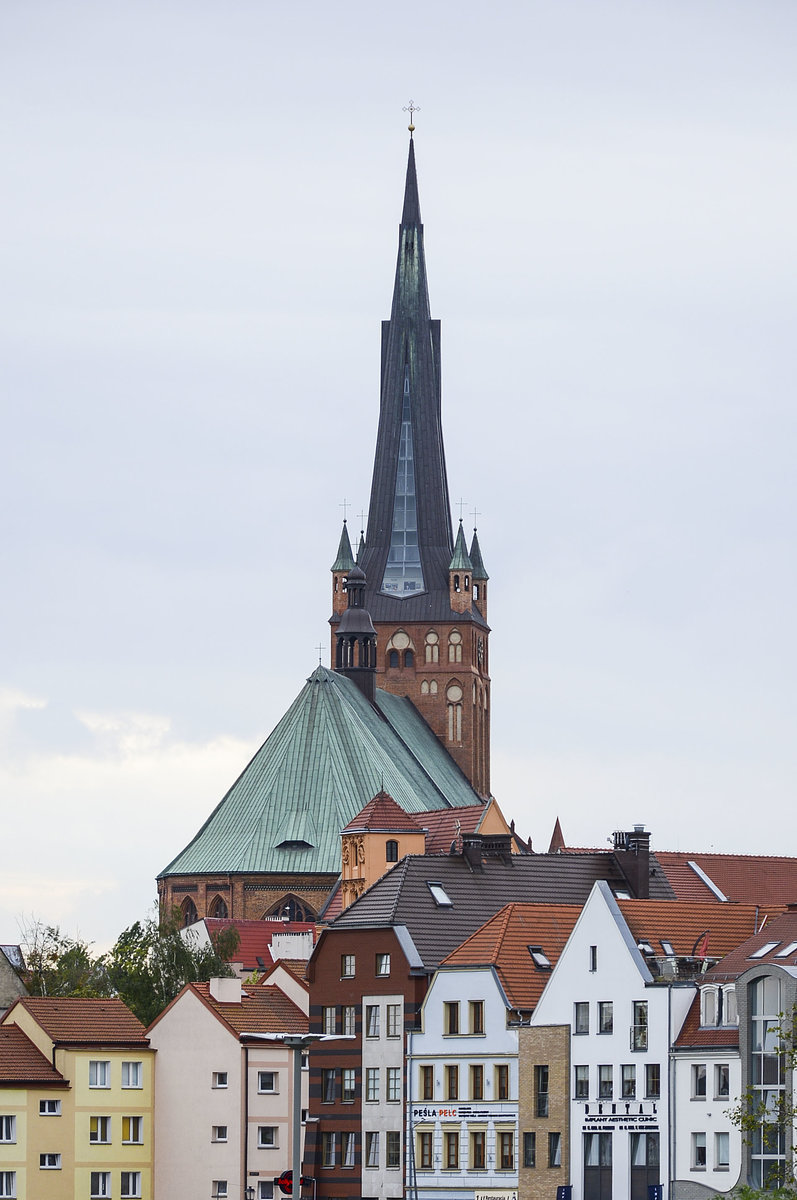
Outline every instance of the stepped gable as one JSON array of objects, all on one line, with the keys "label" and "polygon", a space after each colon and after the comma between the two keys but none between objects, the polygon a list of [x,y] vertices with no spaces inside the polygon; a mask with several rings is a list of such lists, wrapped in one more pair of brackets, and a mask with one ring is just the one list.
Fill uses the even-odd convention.
[{"label": "stepped gable", "polygon": [[216,873],[340,874],[340,831],[383,786],[403,810],[413,813],[437,807],[468,807],[480,802],[469,782],[407,699],[378,691],[372,705],[352,681],[319,665],[293,704],[187,847],[158,875],[161,880],[171,876]]},{"label": "stepped gable", "polygon": [[0,1085],[5,1086],[35,1084],[39,1086],[49,1085],[67,1087],[69,1083],[27,1036],[20,1027],[14,1024],[0,1025]]},{"label": "stepped gable", "polygon": [[[517,902],[507,905],[442,961],[442,967],[491,965],[496,970],[510,1007],[528,1012],[534,1009],[580,914],[580,906],[573,904],[529,904]],[[530,946],[539,947],[550,964],[548,968],[539,965],[531,955]]]},{"label": "stepped gable", "polygon": [[[596,880],[606,880],[614,889],[627,890],[627,884],[610,853],[599,853],[571,855],[508,855],[504,858],[487,856],[473,866],[465,853],[442,856],[408,856],[374,884],[333,922],[332,928],[366,928],[404,925],[425,970],[432,969],[506,904],[513,902],[569,904],[583,906]],[[671,890],[663,878],[651,878],[651,891],[663,898],[672,898]],[[429,884],[438,884],[451,903],[443,906],[435,898]]]},{"label": "stepped gable", "polygon": [[667,876],[678,898],[685,900],[701,900],[713,895],[718,899],[759,904],[765,907],[784,907],[791,903],[797,903],[797,858],[784,856],[743,855],[660,851],[656,852],[656,859]]}]

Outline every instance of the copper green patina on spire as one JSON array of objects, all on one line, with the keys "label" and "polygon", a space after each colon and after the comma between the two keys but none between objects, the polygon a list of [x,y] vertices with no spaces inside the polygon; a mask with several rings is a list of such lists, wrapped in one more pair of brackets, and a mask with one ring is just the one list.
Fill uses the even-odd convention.
[{"label": "copper green patina on spire", "polygon": [[472,566],[472,575],[474,580],[481,581],[488,581],[489,577],[485,568],[478,540],[476,527],[474,530],[469,555]]},{"label": "copper green patina on spire", "polygon": [[467,571],[473,573],[472,562],[467,549],[463,529],[461,517],[453,555],[449,567],[449,571]]},{"label": "copper green patina on spire", "polygon": [[414,146],[410,140],[390,321],[383,322],[380,414],[365,550],[361,564],[368,578],[368,606],[375,620],[426,618],[448,612],[448,573],[453,544],[441,421],[440,322],[431,319]]},{"label": "copper green patina on spire", "polygon": [[348,532],[346,519],[344,518],[342,530],[336,559],[331,568],[332,572],[339,571],[346,571],[351,570],[354,566],[354,561]]}]

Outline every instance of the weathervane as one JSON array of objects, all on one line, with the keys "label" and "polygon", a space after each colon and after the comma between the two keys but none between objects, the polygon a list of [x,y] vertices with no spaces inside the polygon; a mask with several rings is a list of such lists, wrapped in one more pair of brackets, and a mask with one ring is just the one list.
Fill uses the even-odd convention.
[{"label": "weathervane", "polygon": [[403,107],[402,111],[410,113],[410,123],[408,127],[409,131],[412,135],[415,129],[415,126],[413,122],[415,112],[420,111],[420,107],[414,104],[414,100],[410,99],[409,104]]}]

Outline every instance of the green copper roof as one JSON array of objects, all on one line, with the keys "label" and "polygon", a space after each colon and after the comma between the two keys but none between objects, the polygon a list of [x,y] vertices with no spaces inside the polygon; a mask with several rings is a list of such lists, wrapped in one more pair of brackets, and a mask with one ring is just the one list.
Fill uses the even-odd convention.
[{"label": "green copper roof", "polygon": [[489,578],[485,568],[478,540],[476,527],[474,528],[472,541],[469,553],[472,566],[472,575],[475,580],[483,581],[487,581]]},{"label": "green copper roof", "polygon": [[453,555],[450,563],[449,570],[461,570],[472,571],[472,564],[468,552],[463,531],[462,520],[460,519],[459,527]]},{"label": "green copper roof", "polygon": [[215,872],[302,872],[339,874],[340,868],[340,831],[381,790],[386,790],[407,813],[481,803],[461,771],[407,699],[377,690],[375,709],[352,681],[319,665],[291,707],[187,847],[161,872],[161,876]]},{"label": "green copper roof", "polygon": [[348,533],[346,520],[344,518],[343,526],[336,559],[331,568],[332,571],[346,571],[351,569],[355,565]]}]

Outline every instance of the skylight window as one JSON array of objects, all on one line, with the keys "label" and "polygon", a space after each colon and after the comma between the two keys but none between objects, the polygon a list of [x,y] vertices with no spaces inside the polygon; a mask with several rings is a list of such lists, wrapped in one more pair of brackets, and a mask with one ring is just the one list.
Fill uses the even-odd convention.
[{"label": "skylight window", "polygon": [[631,899],[631,893],[626,889],[619,888],[614,891],[615,898],[619,900],[627,900]]},{"label": "skylight window", "polygon": [[797,953],[797,941],[793,941],[782,949],[778,951],[775,957],[780,958],[785,958]]},{"label": "skylight window", "polygon": [[534,962],[535,966],[542,970],[552,970],[551,962],[541,947],[528,945],[528,949]]},{"label": "skylight window", "polygon": [[452,902],[441,884],[427,881],[427,885],[437,906],[444,907],[448,907],[452,906]]},{"label": "skylight window", "polygon": [[778,941],[769,941],[751,954],[748,957],[752,959],[761,959],[781,943]]},{"label": "skylight window", "polygon": [[671,957],[675,957],[675,951],[670,940],[661,939],[661,945],[665,955]]},{"label": "skylight window", "polygon": [[646,939],[642,939],[637,943],[637,947],[643,954],[653,956],[655,952],[650,942]]}]

